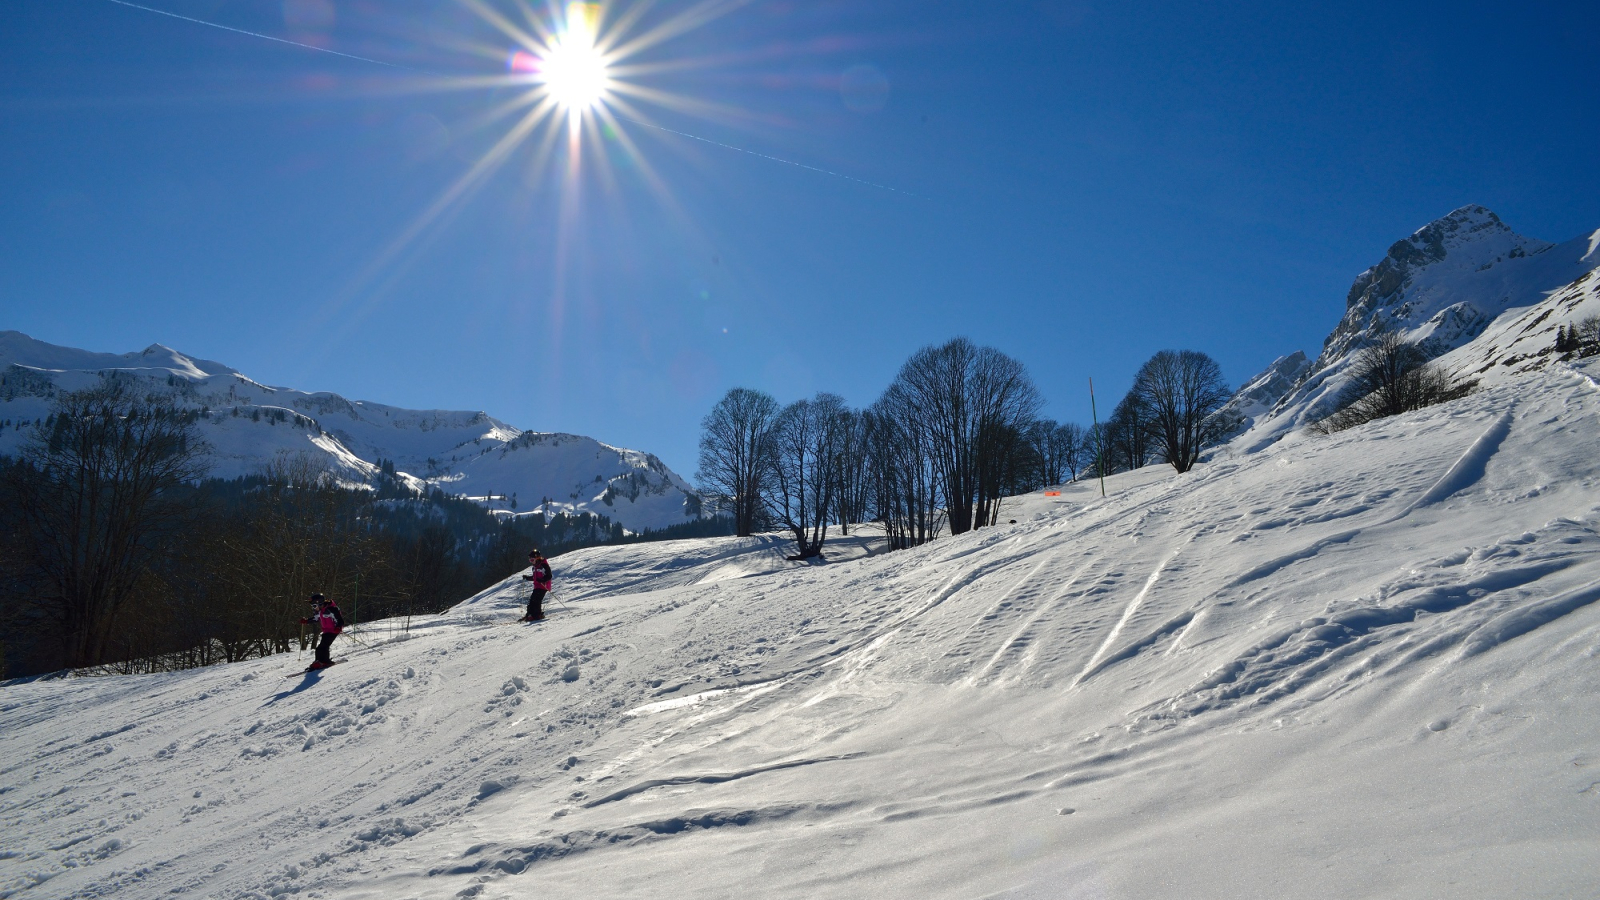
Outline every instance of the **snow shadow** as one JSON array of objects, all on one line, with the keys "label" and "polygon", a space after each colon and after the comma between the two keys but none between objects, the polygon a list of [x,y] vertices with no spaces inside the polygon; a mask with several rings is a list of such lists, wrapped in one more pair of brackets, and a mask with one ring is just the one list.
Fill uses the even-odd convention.
[{"label": "snow shadow", "polygon": [[321,681],[322,674],[321,670],[306,671],[301,682],[288,690],[280,692],[262,704],[262,709],[294,695],[304,691]]}]

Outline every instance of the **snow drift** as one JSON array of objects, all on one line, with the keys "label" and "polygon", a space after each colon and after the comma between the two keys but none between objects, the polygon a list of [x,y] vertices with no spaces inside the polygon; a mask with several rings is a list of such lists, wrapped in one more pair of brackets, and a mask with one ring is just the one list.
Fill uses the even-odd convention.
[{"label": "snow drift", "polygon": [[522,600],[515,578],[423,623],[369,622],[335,648],[350,661],[318,675],[283,677],[298,663],[283,657],[155,677],[74,678],[9,684],[0,695],[0,897],[65,897],[695,897],[1569,897],[1589,894],[1600,859],[1600,721],[1592,712],[1600,681],[1600,464],[1592,451],[1600,400],[1591,364],[1564,365],[1505,381],[1461,401],[1176,475],[1155,467],[1111,478],[1106,500],[1087,485],[1010,501],[1002,525],[895,554],[857,528],[814,567],[786,563],[776,536],[587,549],[556,558],[557,601],[546,623],[509,626]]}]

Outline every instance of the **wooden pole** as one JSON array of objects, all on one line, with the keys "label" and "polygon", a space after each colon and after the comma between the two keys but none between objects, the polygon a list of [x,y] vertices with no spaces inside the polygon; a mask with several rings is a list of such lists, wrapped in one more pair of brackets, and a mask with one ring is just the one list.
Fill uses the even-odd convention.
[{"label": "wooden pole", "polygon": [[1092,377],[1088,379],[1091,398],[1091,408],[1096,436],[1097,450],[1097,467],[1102,494],[1102,498],[1106,496],[1104,477],[1103,431],[1099,429]]}]

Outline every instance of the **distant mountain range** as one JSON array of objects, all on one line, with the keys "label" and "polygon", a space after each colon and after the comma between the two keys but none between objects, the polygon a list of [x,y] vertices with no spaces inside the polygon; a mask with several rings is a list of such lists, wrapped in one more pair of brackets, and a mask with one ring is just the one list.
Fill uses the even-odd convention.
[{"label": "distant mountain range", "polygon": [[213,450],[212,476],[228,478],[254,473],[280,453],[312,453],[345,482],[371,484],[384,460],[393,464],[397,477],[417,488],[436,487],[454,495],[483,498],[485,505],[518,515],[596,512],[634,532],[682,523],[700,515],[699,499],[692,486],[652,454],[615,447],[585,436],[520,430],[482,412],[408,409],[370,402],[348,400],[336,394],[263,385],[221,363],[191,357],[159,344],[128,354],[99,353],[51,345],[15,331],[0,331],[0,454],[16,454],[33,424],[48,417],[55,393],[90,386],[109,373],[136,378],[154,392],[170,395],[184,408],[203,412],[198,427]]},{"label": "distant mountain range", "polygon": [[[517,515],[595,512],[634,531],[680,524],[700,516],[700,501],[692,486],[651,454],[612,446],[585,436],[519,430],[482,412],[414,410],[261,384],[222,363],[190,357],[159,344],[128,354],[99,353],[51,345],[15,331],[0,331],[0,454],[15,454],[33,422],[45,420],[56,392],[82,388],[113,372],[143,380],[152,391],[169,394],[183,407],[204,412],[199,426],[214,452],[212,475],[230,477],[253,473],[280,453],[312,452],[348,483],[372,484],[383,462],[392,463],[399,479],[418,488],[435,487]],[[1463,206],[1391,246],[1383,259],[1357,276],[1346,298],[1346,312],[1314,360],[1299,351],[1282,357],[1239,389],[1227,410],[1240,424],[1225,454],[1254,453],[1298,432],[1331,410],[1347,382],[1352,358],[1377,335],[1390,329],[1422,344],[1456,376],[1486,382],[1544,367],[1559,357],[1554,351],[1556,330],[1600,312],[1600,230],[1557,245],[1521,236],[1483,206]]]},{"label": "distant mountain range", "polygon": [[1384,259],[1357,276],[1346,298],[1346,311],[1314,361],[1299,352],[1281,358],[1243,386],[1228,408],[1242,423],[1230,450],[1248,453],[1265,448],[1330,412],[1348,381],[1353,357],[1379,334],[1392,330],[1419,344],[1459,378],[1493,382],[1502,376],[1541,368],[1553,361],[1556,329],[1600,313],[1600,230],[1557,245],[1516,234],[1491,210],[1476,205],[1459,208],[1392,245]]}]

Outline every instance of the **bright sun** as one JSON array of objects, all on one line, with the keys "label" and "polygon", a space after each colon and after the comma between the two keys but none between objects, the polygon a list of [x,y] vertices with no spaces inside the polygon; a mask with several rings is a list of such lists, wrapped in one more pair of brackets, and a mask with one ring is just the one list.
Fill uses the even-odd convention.
[{"label": "bright sun", "polygon": [[538,74],[553,100],[569,112],[582,112],[595,106],[605,95],[610,84],[605,56],[596,45],[597,4],[574,2],[567,4],[565,27],[545,50],[537,64]]}]

